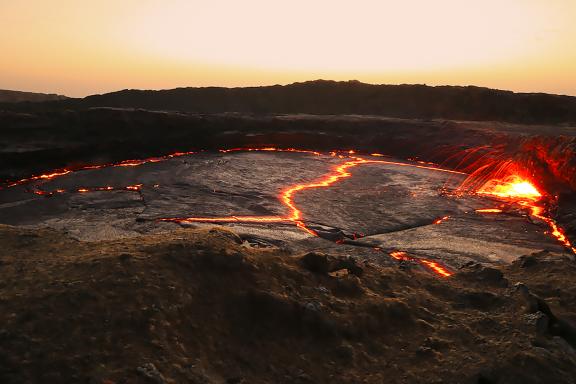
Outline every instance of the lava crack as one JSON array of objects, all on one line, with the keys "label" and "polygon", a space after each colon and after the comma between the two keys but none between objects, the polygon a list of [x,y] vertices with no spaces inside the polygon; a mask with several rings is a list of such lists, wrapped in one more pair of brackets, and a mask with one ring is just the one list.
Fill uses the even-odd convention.
[{"label": "lava crack", "polygon": [[[335,151],[328,153],[332,156],[347,160],[320,179],[309,183],[297,184],[289,187],[280,193],[279,200],[289,210],[286,216],[241,216],[233,215],[222,217],[195,217],[161,218],[160,221],[184,223],[198,222],[215,223],[285,223],[292,224],[314,236],[319,234],[306,225],[302,212],[295,203],[294,198],[297,193],[310,189],[327,188],[343,179],[351,177],[350,169],[361,165],[372,164],[379,164],[403,167],[410,167],[466,176],[467,173],[437,167],[430,163],[423,162],[411,163],[382,160],[366,159],[355,155],[354,151]],[[528,209],[533,216],[545,222],[550,228],[550,234],[576,254],[576,249],[553,219],[546,215],[547,210],[542,202],[543,196],[533,184],[517,175],[512,175],[505,178],[488,180],[477,172],[466,179],[461,188],[465,190],[465,186],[478,185],[481,179],[482,184],[480,188],[475,188],[473,192],[485,196],[489,196],[515,203]],[[8,188],[36,181],[46,181],[67,175],[73,172],[111,167],[129,167],[158,162],[198,152],[178,152],[169,155],[139,160],[127,160],[115,163],[81,167],[73,169],[65,168],[19,180],[8,184]],[[30,192],[48,197],[59,193],[83,193],[95,191],[108,191],[115,190],[140,191],[141,184],[122,187],[99,187],[46,191],[37,188]],[[440,275],[446,277],[452,273],[435,261],[412,257],[401,251],[390,253],[393,258],[400,260],[414,260]],[[294,152],[319,156],[321,153],[314,151],[289,148],[283,149],[268,147],[266,148],[244,148],[222,149],[222,153],[245,151]],[[478,209],[477,213],[497,213],[504,212],[501,208]],[[436,220],[433,224],[440,224],[450,218],[446,216]],[[386,157],[381,154],[373,153],[372,157]]]}]

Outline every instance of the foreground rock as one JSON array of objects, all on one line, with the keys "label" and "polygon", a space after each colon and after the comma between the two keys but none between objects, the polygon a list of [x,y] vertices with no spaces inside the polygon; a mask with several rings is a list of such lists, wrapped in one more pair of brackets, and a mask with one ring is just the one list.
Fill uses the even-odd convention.
[{"label": "foreground rock", "polygon": [[[576,354],[569,338],[543,323],[535,314],[545,308],[565,325],[576,321],[576,266],[570,257],[541,253],[499,269],[468,265],[452,278],[443,279],[416,269],[377,266],[319,253],[307,258],[321,264],[326,259],[326,269],[313,269],[302,257],[274,248],[252,248],[232,233],[218,230],[184,230],[110,242],[87,243],[71,240],[60,232],[44,231],[33,232],[4,226],[0,227],[0,303],[0,383],[288,383],[572,383],[576,373]],[[521,281],[530,293],[522,295],[514,284]],[[536,312],[525,300],[536,296]]]}]

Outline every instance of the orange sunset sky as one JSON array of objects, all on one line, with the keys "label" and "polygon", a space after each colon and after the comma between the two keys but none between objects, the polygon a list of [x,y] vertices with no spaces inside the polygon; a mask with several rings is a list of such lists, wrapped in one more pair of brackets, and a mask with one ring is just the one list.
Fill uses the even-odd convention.
[{"label": "orange sunset sky", "polygon": [[281,84],[321,78],[339,80],[355,79],[372,83],[415,83],[483,86],[518,91],[534,91],[576,95],[576,0],[292,0],[286,1],[264,0],[56,0],[0,0],[0,88],[81,96],[128,88],[159,89],[187,86],[243,86]]}]

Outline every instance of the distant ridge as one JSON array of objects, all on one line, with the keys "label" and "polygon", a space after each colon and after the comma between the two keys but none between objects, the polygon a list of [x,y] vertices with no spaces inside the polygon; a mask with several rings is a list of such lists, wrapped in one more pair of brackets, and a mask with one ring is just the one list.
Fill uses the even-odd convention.
[{"label": "distant ridge", "polygon": [[99,95],[89,96],[83,99],[71,99],[49,104],[50,108],[61,106],[67,108],[109,107],[205,113],[232,112],[262,114],[345,114],[374,115],[403,118],[496,121],[536,124],[576,123],[576,97],[536,93],[521,93],[470,86],[385,85],[368,84],[357,81],[342,81],[317,80],[286,85],[236,88],[213,87],[189,88],[179,88],[167,90],[125,90]]},{"label": "distant ridge", "polygon": [[42,102],[46,101],[63,100],[68,98],[65,96],[54,94],[49,94],[29,92],[18,91],[8,90],[0,90],[0,102],[5,103],[28,102]]}]

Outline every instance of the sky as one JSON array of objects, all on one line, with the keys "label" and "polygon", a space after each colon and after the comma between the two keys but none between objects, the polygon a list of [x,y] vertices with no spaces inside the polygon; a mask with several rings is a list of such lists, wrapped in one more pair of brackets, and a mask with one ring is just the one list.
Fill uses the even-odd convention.
[{"label": "sky", "polygon": [[0,0],[0,89],[7,89],[64,94],[77,97],[129,88],[146,89],[165,89],[190,86],[253,86],[279,84],[318,79],[355,80],[378,84],[474,85],[525,92],[542,92],[576,95],[576,0],[223,0]]}]

